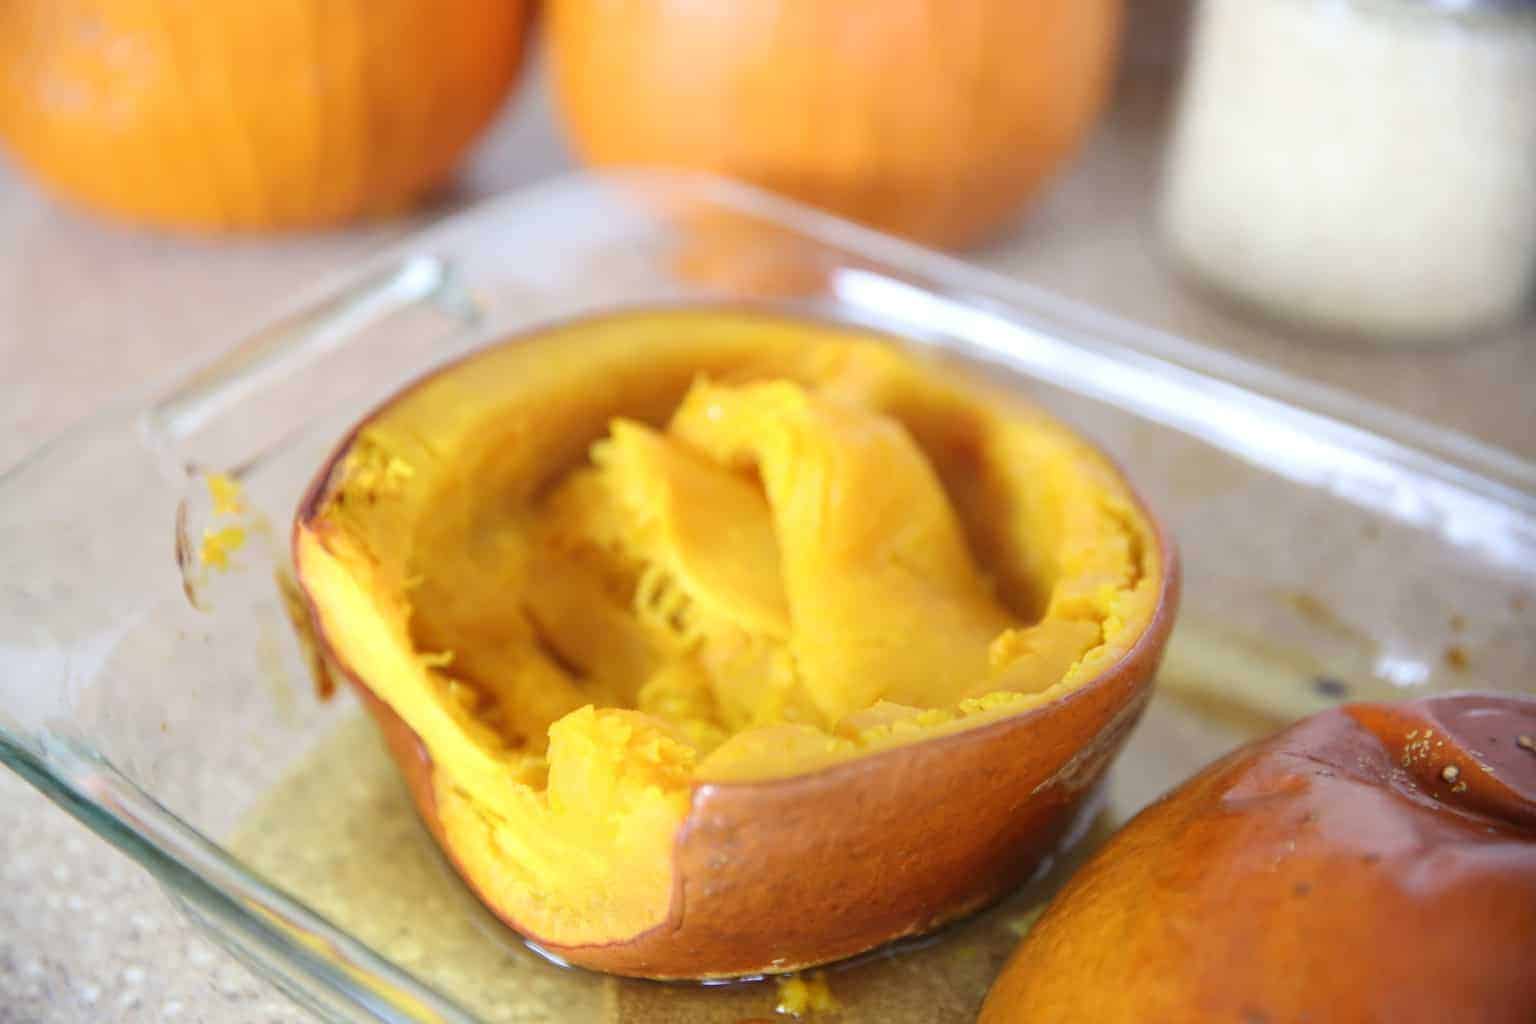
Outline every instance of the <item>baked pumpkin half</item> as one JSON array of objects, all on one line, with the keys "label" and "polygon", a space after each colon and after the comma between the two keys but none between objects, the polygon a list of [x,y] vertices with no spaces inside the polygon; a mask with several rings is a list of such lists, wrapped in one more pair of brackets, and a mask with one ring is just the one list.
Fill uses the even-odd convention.
[{"label": "baked pumpkin half", "polygon": [[1454,1021],[1527,1024],[1536,1014],[1536,696],[1467,693],[1330,709],[1227,755],[1137,815],[1079,870],[1022,942],[988,995],[979,1024],[1075,1021],[1122,1024],[1150,1021],[1232,1021],[1427,1024]]},{"label": "baked pumpkin half", "polygon": [[573,322],[485,349],[406,388],[359,424],[320,473],[296,516],[294,556],[321,643],[375,711],[426,823],[467,883],[506,923],[570,962],[628,975],[700,978],[787,971],[848,956],[973,911],[1021,882],[1060,839],[1140,713],[1175,610],[1177,576],[1171,546],[1109,460],[1031,405],[872,333],[744,311],[678,307]]}]

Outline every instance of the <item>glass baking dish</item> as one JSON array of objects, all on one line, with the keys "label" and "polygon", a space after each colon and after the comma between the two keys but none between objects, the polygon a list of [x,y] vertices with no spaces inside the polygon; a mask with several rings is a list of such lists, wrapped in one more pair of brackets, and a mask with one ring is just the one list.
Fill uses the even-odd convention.
[{"label": "glass baking dish", "polygon": [[[690,176],[631,172],[565,178],[457,215],[330,282],[180,381],[78,427],[0,480],[0,759],[156,875],[176,903],[278,987],[325,1018],[342,1021],[731,1020],[772,1016],[780,990],[771,982],[705,987],[613,980],[552,964],[489,919],[442,864],[351,698],[316,700],[313,682],[325,679],[294,603],[286,540],[295,502],[325,453],[362,412],[418,374],[516,330],[631,305],[749,303],[880,328],[1014,386],[1104,444],[1180,538],[1186,573],[1184,609],[1151,707],[1102,795],[1098,818],[1076,847],[1008,902],[934,938],[829,968],[824,976],[847,1021],[969,1021],[1003,958],[1071,861],[1160,792],[1243,739],[1342,700],[1475,688],[1530,690],[1536,677],[1536,465],[1168,335],[1159,334],[733,183]],[[198,558],[201,538],[234,526],[246,539],[222,572]],[[246,498],[238,514],[213,499],[206,478],[217,472],[239,480]]]}]

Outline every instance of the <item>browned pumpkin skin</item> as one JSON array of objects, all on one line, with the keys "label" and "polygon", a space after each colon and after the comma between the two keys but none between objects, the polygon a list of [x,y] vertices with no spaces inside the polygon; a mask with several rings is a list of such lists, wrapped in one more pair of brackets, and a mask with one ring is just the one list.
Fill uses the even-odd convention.
[{"label": "browned pumpkin skin", "polygon": [[[674,883],[668,920],[624,942],[579,946],[548,942],[476,890],[483,904],[511,927],[569,963],[609,973],[666,980],[782,973],[842,959],[965,916],[1000,898],[1026,880],[1063,839],[1142,714],[1177,613],[1182,577],[1174,541],[1136,498],[1155,533],[1163,564],[1153,618],[1129,652],[1106,671],[1050,705],[977,728],[891,749],[792,778],[742,783],[698,783],[673,849]],[[419,738],[344,660],[336,659],[321,620],[310,606],[315,635],[377,722],[425,825],[472,889],[437,816],[431,756]],[[338,463],[367,419],[339,443],[301,501],[292,536],[311,525],[328,498]]]},{"label": "browned pumpkin skin", "polygon": [[1519,736],[1536,736],[1536,698],[1467,694],[1389,705],[1357,705],[1326,712],[1220,761],[1135,819],[1071,881],[1017,951],[983,1006],[982,1024],[1031,1021],[1206,1021],[1355,1024],[1466,1021],[1524,1024],[1536,1019],[1536,753],[1519,745]]},{"label": "browned pumpkin skin", "polygon": [[[983,728],[884,752],[815,773],[781,781],[699,785],[675,848],[676,882],[669,921],[623,944],[577,947],[542,944],[545,949],[575,964],[612,973],[658,978],[696,977],[700,961],[720,965],[719,976],[786,971],[837,960],[961,917],[996,900],[1024,881],[1060,840],[1141,716],[1172,623],[1179,586],[1178,568],[1170,558],[1157,617],[1131,653],[1112,670],[1053,705]],[[423,819],[451,858],[452,853],[436,817],[429,755],[407,725],[342,665],[381,729]],[[838,921],[839,934],[828,941],[827,920]],[[525,929],[487,902],[515,930]],[[985,842],[976,842],[977,829],[992,830]]]}]

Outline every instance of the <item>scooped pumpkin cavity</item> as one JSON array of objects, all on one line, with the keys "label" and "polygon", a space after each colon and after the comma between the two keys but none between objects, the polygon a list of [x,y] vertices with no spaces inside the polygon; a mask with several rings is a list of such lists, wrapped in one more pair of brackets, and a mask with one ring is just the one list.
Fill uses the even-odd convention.
[{"label": "scooped pumpkin cavity", "polygon": [[1088,445],[1042,414],[893,346],[839,329],[738,314],[676,315],[637,353],[631,325],[589,326],[580,348],[546,347],[535,361],[514,346],[491,350],[419,383],[361,425],[300,519],[294,542],[304,585],[333,653],[415,732],[431,757],[438,820],[462,872],[525,930],[573,944],[609,942],[663,921],[672,899],[671,847],[697,785],[787,778],[1000,719],[1058,699],[1123,657],[1151,621],[1161,568],[1151,527],[1115,470]]}]

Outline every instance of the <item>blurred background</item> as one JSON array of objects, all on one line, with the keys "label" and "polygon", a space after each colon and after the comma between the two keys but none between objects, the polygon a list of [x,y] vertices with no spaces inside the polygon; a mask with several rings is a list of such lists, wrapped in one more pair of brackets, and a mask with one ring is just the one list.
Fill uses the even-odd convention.
[{"label": "blurred background", "polygon": [[1536,376],[1530,304],[1536,270],[1536,9],[1521,0],[1207,0],[1197,18],[1191,0],[1059,0],[819,4],[795,0],[722,6],[659,0],[560,0],[535,11],[525,0],[285,0],[255,5],[144,0],[19,0],[0,9],[0,395],[11,422],[0,441],[1,465],[120,385],[215,347],[251,325],[299,284],[474,201],[586,164],[683,166],[744,178],[1121,314],[1376,398],[1432,421],[1517,449],[1533,434],[1527,393]]},{"label": "blurred background", "polygon": [[[668,165],[739,177],[1119,315],[1388,406],[1424,422],[1536,458],[1536,3],[1531,0],[799,0],[432,0],[8,0],[0,19],[0,470],[76,419],[218,350],[307,284],[476,201],[585,166]],[[0,775],[0,1021],[298,1019],[199,942],[143,877],[11,777]],[[89,936],[74,927],[83,908],[96,908]]]}]

